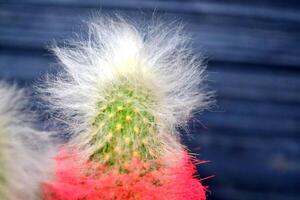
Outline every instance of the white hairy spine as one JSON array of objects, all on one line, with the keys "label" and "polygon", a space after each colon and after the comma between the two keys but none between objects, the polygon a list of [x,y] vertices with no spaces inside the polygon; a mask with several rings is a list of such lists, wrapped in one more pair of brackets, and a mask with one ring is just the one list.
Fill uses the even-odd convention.
[{"label": "white hairy spine", "polygon": [[0,81],[0,162],[0,176],[1,180],[0,189],[0,199],[7,200],[22,200],[26,199],[31,200],[36,200],[40,199],[41,183],[48,175],[51,165],[50,156],[54,151],[50,150],[48,135],[34,130],[29,123],[31,117],[27,115],[23,112],[25,107],[24,94],[24,90],[19,90],[14,86],[10,86],[6,83]]}]

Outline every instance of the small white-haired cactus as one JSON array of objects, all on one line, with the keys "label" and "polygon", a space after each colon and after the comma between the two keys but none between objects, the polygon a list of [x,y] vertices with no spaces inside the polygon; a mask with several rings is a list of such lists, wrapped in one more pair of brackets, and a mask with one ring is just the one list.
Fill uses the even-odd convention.
[{"label": "small white-haired cactus", "polygon": [[[208,104],[209,96],[203,85],[205,78],[203,65],[200,59],[191,52],[190,39],[182,32],[182,27],[174,23],[168,25],[158,23],[145,27],[135,25],[119,17],[112,18],[106,17],[101,17],[89,23],[88,37],[79,39],[79,41],[71,42],[69,46],[53,48],[55,53],[62,65],[63,70],[53,78],[49,79],[45,87],[41,89],[46,99],[69,127],[68,131],[73,135],[70,142],[71,146],[76,147],[80,155],[81,161],[86,162],[92,161],[108,168],[118,169],[120,173],[130,173],[126,170],[133,157],[143,162],[153,161],[148,172],[181,163],[186,158],[185,149],[180,143],[177,128],[186,126],[187,121],[193,111],[200,111],[206,108]],[[153,185],[158,187],[162,184],[154,181]],[[55,199],[66,199],[57,195]],[[133,195],[133,199],[140,195]],[[106,195],[103,199],[110,199]],[[119,199],[115,195],[112,199]]]},{"label": "small white-haired cactus", "polygon": [[46,135],[36,131],[25,121],[29,121],[28,115],[26,115],[22,112],[25,107],[25,102],[23,96],[23,90],[17,90],[16,86],[10,86],[6,83],[0,81],[0,162],[0,200],[22,200],[26,199],[31,200],[37,200],[41,198],[41,182],[48,177],[47,172],[50,167],[50,152],[46,148],[48,145]]}]

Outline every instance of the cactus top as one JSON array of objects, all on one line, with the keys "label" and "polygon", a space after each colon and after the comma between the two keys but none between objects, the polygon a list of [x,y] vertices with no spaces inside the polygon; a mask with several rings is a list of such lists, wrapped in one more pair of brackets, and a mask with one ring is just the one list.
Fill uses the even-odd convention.
[{"label": "cactus top", "polygon": [[78,144],[84,152],[85,159],[97,159],[109,164],[114,164],[118,162],[123,162],[126,157],[135,155],[143,159],[150,159],[183,149],[178,140],[177,127],[185,126],[193,111],[200,111],[207,107],[209,96],[203,84],[205,77],[204,71],[205,67],[199,57],[192,53],[189,37],[183,31],[181,26],[175,23],[166,24],[153,22],[148,26],[142,26],[131,23],[119,17],[100,17],[88,23],[88,36],[75,39],[68,45],[54,48],[55,53],[62,65],[63,70],[53,78],[49,78],[46,87],[41,89],[47,102],[59,113],[58,117],[66,122],[69,131],[74,136],[71,140],[74,144]]}]

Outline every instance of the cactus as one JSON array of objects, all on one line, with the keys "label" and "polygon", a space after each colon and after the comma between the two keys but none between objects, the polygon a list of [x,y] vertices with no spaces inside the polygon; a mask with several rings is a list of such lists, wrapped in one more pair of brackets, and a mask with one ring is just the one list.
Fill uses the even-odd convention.
[{"label": "cactus", "polygon": [[51,163],[50,154],[50,144],[48,147],[48,136],[32,128],[30,123],[27,121],[32,117],[29,117],[23,113],[25,105],[24,97],[24,91],[16,89],[16,86],[10,86],[6,83],[0,81],[0,94],[1,98],[0,107],[0,199],[3,200],[25,200],[24,199],[37,200],[41,198],[40,185],[43,179],[47,179],[48,177],[47,173]]},{"label": "cactus", "polygon": [[53,48],[62,65],[63,69],[59,75],[46,81],[46,87],[40,88],[46,100],[65,122],[72,136],[68,144],[64,145],[56,158],[56,179],[44,182],[45,199],[54,200],[105,199],[109,200],[124,199],[141,199],[164,200],[169,199],[188,200],[205,199],[205,188],[195,176],[194,159],[187,153],[186,149],[180,142],[177,128],[186,126],[187,121],[193,111],[206,109],[210,95],[205,90],[202,83],[205,78],[204,69],[200,60],[192,54],[188,39],[183,32],[181,27],[174,24],[167,25],[157,24],[142,29],[119,17],[101,17],[89,23],[89,36],[87,41],[81,41],[71,44],[70,47]]}]

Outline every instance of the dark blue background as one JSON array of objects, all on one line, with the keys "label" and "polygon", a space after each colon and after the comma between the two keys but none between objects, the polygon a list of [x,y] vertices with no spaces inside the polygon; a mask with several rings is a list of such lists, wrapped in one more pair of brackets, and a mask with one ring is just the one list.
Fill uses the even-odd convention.
[{"label": "dark blue background", "polygon": [[105,14],[118,10],[138,20],[150,18],[155,9],[157,17],[162,14],[168,19],[178,19],[187,23],[187,30],[194,36],[196,52],[201,52],[207,57],[211,88],[215,90],[217,95],[217,106],[194,119],[191,123],[192,136],[183,138],[193,152],[199,153],[199,158],[211,161],[198,167],[202,177],[216,175],[212,178],[203,182],[210,186],[209,199],[221,200],[283,200],[300,200],[300,75],[300,2],[295,0],[278,1],[274,0],[226,0],[222,1],[212,0],[201,1],[191,0],[101,0],[0,0],[0,78],[18,82],[22,86],[30,88],[35,79],[47,71],[56,68],[55,60],[47,48],[55,41],[60,42],[82,29],[82,21],[101,9]]}]

